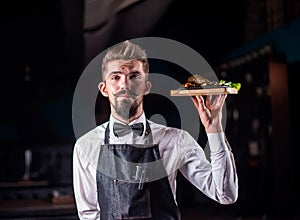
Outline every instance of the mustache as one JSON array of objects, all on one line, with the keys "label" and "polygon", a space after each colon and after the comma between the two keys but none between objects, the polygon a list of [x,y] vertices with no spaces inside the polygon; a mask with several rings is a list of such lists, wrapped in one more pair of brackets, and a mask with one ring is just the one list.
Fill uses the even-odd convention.
[{"label": "mustache", "polygon": [[139,95],[130,90],[122,90],[114,94],[115,98],[119,97],[121,95],[126,95],[134,97],[137,97]]}]

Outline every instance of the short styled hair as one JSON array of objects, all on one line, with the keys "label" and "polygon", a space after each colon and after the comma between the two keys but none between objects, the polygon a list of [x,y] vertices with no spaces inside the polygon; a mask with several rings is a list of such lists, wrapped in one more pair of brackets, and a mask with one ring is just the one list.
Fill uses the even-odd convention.
[{"label": "short styled hair", "polygon": [[119,59],[128,60],[138,60],[142,62],[143,64],[143,68],[146,74],[149,73],[149,65],[147,55],[145,50],[143,49],[138,45],[133,43],[128,40],[126,40],[108,49],[102,61],[102,74],[103,80],[105,80],[105,76],[104,78],[107,63],[114,60],[121,60]]}]

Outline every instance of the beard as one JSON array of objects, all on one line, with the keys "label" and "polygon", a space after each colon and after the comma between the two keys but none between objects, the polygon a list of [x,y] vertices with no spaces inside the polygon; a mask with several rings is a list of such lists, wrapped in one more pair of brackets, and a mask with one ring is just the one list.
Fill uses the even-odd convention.
[{"label": "beard", "polygon": [[132,117],[135,116],[138,110],[138,108],[141,104],[142,103],[142,99],[138,99],[135,94],[133,94],[131,93],[133,99],[118,99],[118,96],[122,94],[124,94],[124,92],[120,92],[122,93],[116,94],[115,99],[115,105],[112,105],[117,115],[118,115],[125,120],[127,120]]}]

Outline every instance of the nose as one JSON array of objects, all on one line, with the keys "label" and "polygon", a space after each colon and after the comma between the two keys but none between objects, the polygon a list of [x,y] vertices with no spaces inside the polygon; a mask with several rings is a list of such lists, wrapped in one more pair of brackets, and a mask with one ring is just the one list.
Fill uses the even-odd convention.
[{"label": "nose", "polygon": [[120,88],[123,89],[128,89],[129,88],[128,83],[128,79],[126,75],[122,75],[120,82]]}]

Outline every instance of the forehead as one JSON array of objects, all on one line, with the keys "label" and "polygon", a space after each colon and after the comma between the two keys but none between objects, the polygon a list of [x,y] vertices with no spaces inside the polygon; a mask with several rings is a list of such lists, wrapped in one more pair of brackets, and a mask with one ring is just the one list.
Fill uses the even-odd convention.
[{"label": "forehead", "polygon": [[125,60],[122,59],[118,60],[113,60],[108,62],[103,70],[102,75],[104,81],[107,77],[109,75],[112,73],[117,72],[134,71],[138,71],[142,73],[144,73],[143,65],[142,61],[138,60]]},{"label": "forehead", "polygon": [[106,66],[107,73],[110,73],[116,71],[129,70],[129,71],[133,70],[137,70],[142,71],[143,69],[143,65],[141,61],[137,60],[112,60],[114,61],[109,61]]}]

